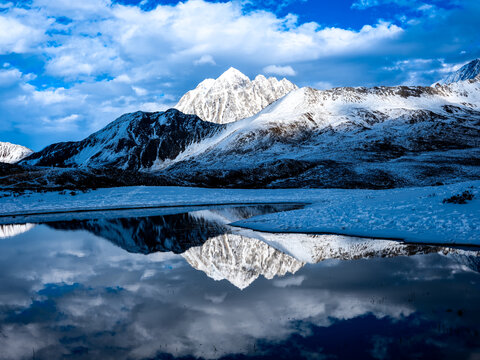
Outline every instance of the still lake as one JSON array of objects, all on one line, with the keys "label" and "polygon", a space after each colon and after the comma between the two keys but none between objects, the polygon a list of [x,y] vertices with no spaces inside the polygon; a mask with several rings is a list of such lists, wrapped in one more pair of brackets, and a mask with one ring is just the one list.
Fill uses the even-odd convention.
[{"label": "still lake", "polygon": [[48,215],[36,223],[0,225],[0,359],[364,359],[480,359],[480,250],[474,249],[414,245],[385,240],[370,240],[331,235],[269,234],[231,227],[229,223],[256,215],[293,209],[296,205],[268,205],[138,210]]}]

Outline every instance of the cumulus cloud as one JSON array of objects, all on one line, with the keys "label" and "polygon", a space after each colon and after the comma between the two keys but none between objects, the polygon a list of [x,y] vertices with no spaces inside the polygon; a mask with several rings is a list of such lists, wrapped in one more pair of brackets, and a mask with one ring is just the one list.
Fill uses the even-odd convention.
[{"label": "cumulus cloud", "polygon": [[[246,4],[238,1],[213,3],[202,0],[191,0],[174,5],[159,5],[149,11],[137,6],[125,6],[105,0],[88,0],[80,2],[61,0],[33,0],[29,6],[9,6],[0,17],[0,38],[0,54],[25,53],[39,61],[37,81],[33,84],[21,73],[23,69],[11,70],[8,76],[16,76],[17,86],[4,96],[13,100],[2,104],[5,122],[22,132],[50,132],[58,123],[58,131],[63,132],[65,137],[43,137],[44,145],[53,140],[68,140],[68,136],[75,134],[73,140],[85,136],[103,126],[124,112],[141,109],[160,110],[173,105],[178,98],[204,76],[194,74],[192,66],[217,65],[221,68],[243,64],[242,68],[256,69],[255,74],[264,69],[266,73],[283,76],[293,76],[297,72],[290,66],[279,66],[274,64],[313,60],[375,48],[380,42],[398,36],[403,30],[397,26],[386,22],[366,26],[358,31],[333,27],[323,28],[315,23],[299,24],[295,15],[280,17],[269,11],[244,11]],[[65,122],[73,113],[77,115],[71,123]],[[284,1],[276,4],[282,8],[290,1]],[[39,107],[33,109],[32,102]],[[192,75],[197,76],[188,82]],[[56,79],[52,85],[51,78]]]},{"label": "cumulus cloud", "polygon": [[[33,47],[40,41],[45,38],[42,28],[38,28],[25,23],[22,16],[14,17],[0,15],[0,55],[12,53],[24,53],[33,50]],[[35,23],[35,20],[30,22]]]},{"label": "cumulus cloud", "polygon": [[264,73],[269,74],[283,76],[294,76],[296,75],[296,71],[290,66],[286,66],[268,65],[270,66],[266,66],[263,70]]}]

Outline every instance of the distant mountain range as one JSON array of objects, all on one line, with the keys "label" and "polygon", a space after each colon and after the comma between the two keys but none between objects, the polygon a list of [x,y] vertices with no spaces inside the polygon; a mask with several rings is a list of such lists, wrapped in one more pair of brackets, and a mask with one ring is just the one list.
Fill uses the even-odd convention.
[{"label": "distant mountain range", "polygon": [[[35,177],[35,184],[63,185],[65,176],[71,176],[71,183],[89,176],[92,184],[101,176],[101,186],[144,183],[155,184],[236,187],[323,187],[378,188],[434,184],[480,178],[480,78],[477,60],[465,66],[450,78],[430,87],[411,87],[338,88],[322,91],[309,88],[298,89],[289,81],[259,76],[252,81],[237,70],[230,69],[216,80],[206,80],[180,100],[177,108],[158,113],[138,112],[124,115],[104,128],[81,141],[54,144],[27,157],[14,171],[22,173],[22,186],[29,186],[29,178]],[[57,167],[55,175],[41,167]],[[9,187],[17,184],[9,179]],[[24,167],[29,167],[27,177]]]}]

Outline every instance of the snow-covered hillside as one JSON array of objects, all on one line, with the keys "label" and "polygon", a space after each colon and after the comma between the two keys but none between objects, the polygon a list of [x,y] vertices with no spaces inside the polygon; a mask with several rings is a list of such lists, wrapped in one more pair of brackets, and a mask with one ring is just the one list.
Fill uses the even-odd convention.
[{"label": "snow-covered hillside", "polygon": [[176,164],[159,168],[178,173],[186,174],[201,181],[203,173],[208,172],[210,179],[215,173],[225,186],[236,181],[251,184],[290,186],[335,186],[360,187],[367,182],[372,187],[384,187],[415,184],[424,185],[442,181],[454,181],[480,177],[478,162],[480,158],[480,76],[475,79],[431,87],[411,87],[339,88],[323,91],[304,88],[292,92],[254,116],[228,125],[226,129],[213,136],[189,147],[175,159]]},{"label": "snow-covered hillside", "polygon": [[291,91],[297,89],[296,85],[285,79],[279,80],[273,77],[267,78],[262,75],[258,75],[252,82],[246,75],[231,67],[217,79],[207,79],[200,83],[196,89],[190,91],[183,96],[175,108],[187,114],[195,114],[204,120],[222,124],[228,123],[252,116],[256,114],[270,104],[284,96]]},{"label": "snow-covered hillside", "polygon": [[[79,216],[81,210],[97,210],[95,216],[109,214],[115,209],[128,209],[128,215],[141,217],[152,215],[152,208],[166,207],[180,212],[178,206],[190,208],[182,211],[193,211],[192,207],[203,205],[234,204],[313,203],[303,209],[260,216],[252,212],[241,218],[255,217],[238,222],[238,216],[217,212],[215,218],[202,213],[202,218],[225,224],[233,222],[239,226],[266,232],[337,233],[353,236],[404,239],[410,242],[480,245],[480,180],[441,186],[376,190],[329,189],[205,189],[194,187],[150,187],[146,186],[99,189],[84,193],[80,191],[73,196],[68,192],[31,192],[16,196],[0,193],[0,224],[20,224],[87,219],[87,214]],[[443,202],[466,191],[470,192],[473,199],[463,204]],[[153,215],[166,215],[157,209]],[[133,231],[117,238],[121,239],[134,233]],[[118,218],[127,216],[119,214]]]},{"label": "snow-covered hillside", "polygon": [[20,145],[12,144],[8,142],[0,142],[0,163],[8,163],[12,164],[17,162],[23,159],[34,152],[32,150]]},{"label": "snow-covered hillside", "polygon": [[447,84],[476,78],[480,73],[480,58],[472,61],[465,65],[455,72],[449,75],[445,78],[438,82],[441,84]]}]

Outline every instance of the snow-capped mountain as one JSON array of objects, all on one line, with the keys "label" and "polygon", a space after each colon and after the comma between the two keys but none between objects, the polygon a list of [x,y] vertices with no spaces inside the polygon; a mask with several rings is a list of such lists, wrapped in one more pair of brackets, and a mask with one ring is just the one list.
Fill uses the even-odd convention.
[{"label": "snow-capped mountain", "polygon": [[441,84],[448,84],[460,81],[468,80],[473,79],[480,74],[480,59],[475,59],[462,67],[455,72],[449,75],[440,81],[438,82]]},{"label": "snow-capped mountain", "polygon": [[141,170],[144,175],[168,178],[167,184],[224,187],[315,187],[382,188],[429,185],[480,178],[480,75],[473,79],[429,87],[411,87],[337,88],[323,91],[309,88],[296,89],[270,105],[254,116],[228,124],[218,124],[204,121],[194,115],[186,115],[174,109],[161,113],[136,113],[124,115],[103,129],[80,142],[54,144],[24,160],[21,164],[99,169]]},{"label": "snow-capped mountain", "polygon": [[12,144],[8,142],[0,142],[0,163],[9,163],[11,164],[16,163],[33,153],[34,152],[30,149],[20,145]]},{"label": "snow-capped mountain", "polygon": [[137,112],[123,115],[99,131],[80,141],[53,144],[25,159],[22,163],[29,165],[66,167],[91,167],[95,168],[113,167],[126,170],[135,170],[152,167],[158,162],[163,163],[175,158],[190,145],[200,141],[205,137],[210,136],[223,129],[222,125],[206,122],[194,115],[186,115],[173,108],[164,112],[151,113]]},{"label": "snow-capped mountain", "polygon": [[215,184],[226,186],[261,186],[389,187],[403,185],[432,185],[438,182],[480,177],[478,162],[480,158],[480,82],[478,78],[447,85],[438,85],[434,87],[411,87],[339,88],[323,91],[306,88],[295,90],[254,116],[228,125],[225,129],[214,136],[192,145],[176,158],[165,171],[184,174],[198,184],[209,185],[210,179],[215,178]]},{"label": "snow-capped mountain", "polygon": [[258,75],[253,81],[236,69],[231,68],[216,79],[207,79],[200,83],[196,89],[190,91],[183,96],[175,107],[180,111],[187,114],[194,114],[207,121],[223,124],[232,122],[252,116],[256,114],[267,106],[286,95],[291,91],[297,89],[296,85],[285,79],[279,80],[273,77],[267,78],[262,75]]}]

